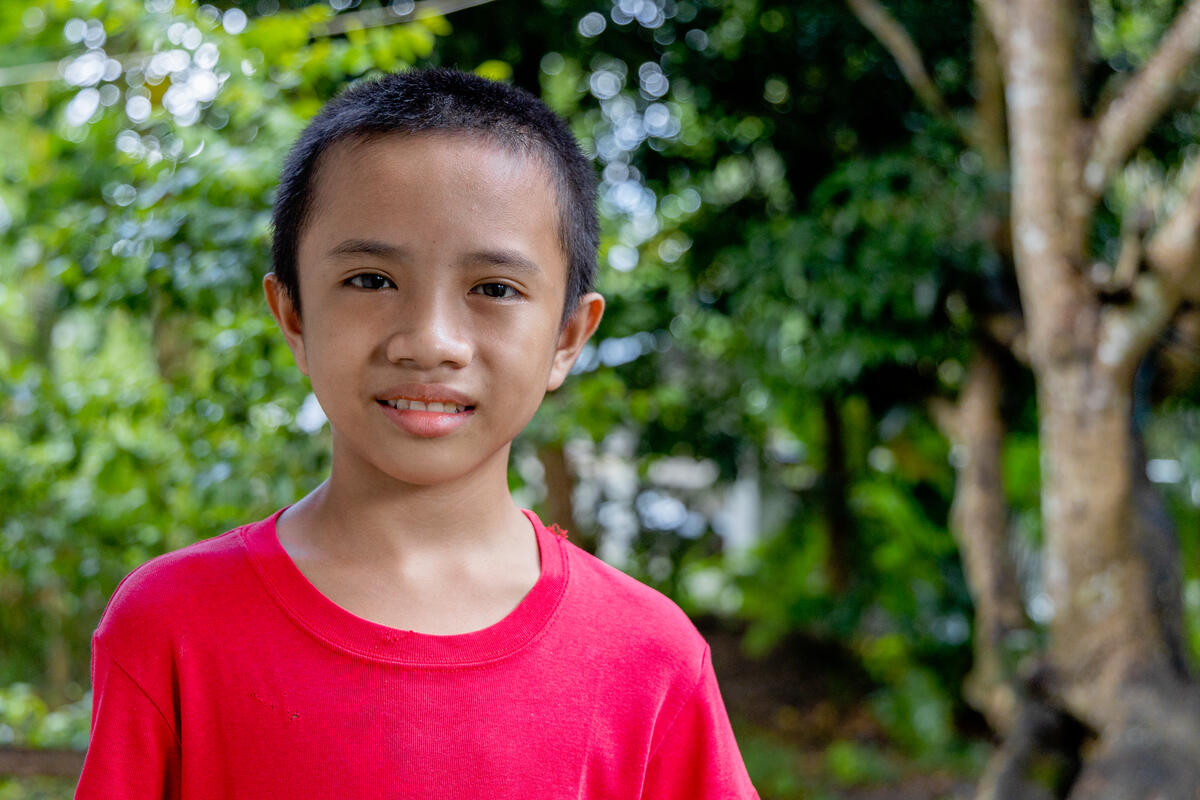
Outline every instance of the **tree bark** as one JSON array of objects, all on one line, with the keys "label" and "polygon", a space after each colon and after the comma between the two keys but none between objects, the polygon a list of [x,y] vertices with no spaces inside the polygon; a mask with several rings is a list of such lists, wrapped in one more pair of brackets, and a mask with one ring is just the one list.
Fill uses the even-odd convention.
[{"label": "tree bark", "polygon": [[595,539],[580,527],[575,517],[573,500],[574,482],[563,444],[558,442],[543,445],[538,448],[538,456],[543,466],[547,493],[546,502],[549,521],[565,527],[572,542],[589,552],[595,552]]},{"label": "tree bark", "polygon": [[994,731],[1004,736],[1014,725],[1018,709],[1017,665],[1019,637],[1031,635],[1031,628],[1026,617],[1008,538],[1008,515],[1003,486],[1001,456],[1005,428],[1000,412],[1002,381],[1000,364],[988,345],[979,346],[973,358],[956,407],[941,426],[958,450],[955,492],[949,525],[957,540],[975,608],[973,667],[964,687],[966,699],[983,714]]}]

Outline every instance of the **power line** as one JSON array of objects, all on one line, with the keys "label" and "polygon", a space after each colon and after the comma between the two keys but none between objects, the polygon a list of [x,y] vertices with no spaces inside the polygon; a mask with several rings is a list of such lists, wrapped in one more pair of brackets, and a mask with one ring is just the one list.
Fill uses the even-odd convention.
[{"label": "power line", "polygon": [[[395,4],[338,15],[316,26],[310,35],[314,39],[340,35],[352,30],[359,30],[405,23],[436,15],[443,16],[474,7],[488,4],[496,0],[417,0],[408,11],[398,11]],[[56,80],[60,78],[60,61],[46,62],[0,67],[0,88]],[[118,61],[124,71],[152,56],[153,52],[139,51],[109,57]]]}]

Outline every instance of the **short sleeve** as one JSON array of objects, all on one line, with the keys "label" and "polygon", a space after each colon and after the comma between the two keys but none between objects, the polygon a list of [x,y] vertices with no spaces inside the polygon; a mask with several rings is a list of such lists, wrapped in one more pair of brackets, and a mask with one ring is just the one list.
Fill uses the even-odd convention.
[{"label": "short sleeve", "polygon": [[92,683],[93,705],[90,739],[81,778],[75,793],[75,800],[143,800],[150,798],[168,800],[179,796],[180,756],[179,741],[163,713],[145,691],[117,662],[97,638],[93,638]]},{"label": "short sleeve", "polygon": [[712,666],[710,649],[705,647],[700,678],[650,756],[643,792],[643,798],[693,800],[757,800],[758,796],[748,776],[731,728]]}]

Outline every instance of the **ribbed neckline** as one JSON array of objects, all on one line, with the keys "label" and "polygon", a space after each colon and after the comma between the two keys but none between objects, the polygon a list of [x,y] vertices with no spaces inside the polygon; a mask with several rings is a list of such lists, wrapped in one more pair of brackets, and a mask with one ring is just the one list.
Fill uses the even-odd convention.
[{"label": "ribbed neckline", "polygon": [[539,579],[514,610],[493,625],[477,631],[452,635],[432,635],[388,627],[355,615],[327,598],[305,577],[281,545],[276,530],[276,521],[287,507],[283,507],[264,520],[244,527],[239,534],[242,544],[268,591],[288,615],[313,635],[338,648],[365,657],[405,665],[425,667],[462,667],[494,661],[516,652],[538,636],[552,618],[564,593],[568,575],[566,551],[557,535],[546,528],[532,511],[523,510],[536,534],[541,561]]}]

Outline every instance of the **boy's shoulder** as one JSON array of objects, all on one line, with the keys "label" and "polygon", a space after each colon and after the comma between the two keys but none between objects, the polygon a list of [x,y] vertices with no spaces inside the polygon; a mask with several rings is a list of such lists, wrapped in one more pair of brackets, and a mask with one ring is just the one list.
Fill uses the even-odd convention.
[{"label": "boy's shoulder", "polygon": [[571,573],[570,583],[575,610],[600,635],[620,640],[624,644],[656,651],[660,656],[692,665],[698,664],[707,645],[703,637],[683,610],[667,596],[569,542],[567,547]]},{"label": "boy's shoulder", "polygon": [[237,592],[237,585],[243,585],[250,569],[240,537],[247,524],[153,558],[132,570],[118,585],[110,598],[96,631],[97,637],[122,636],[145,636],[178,628],[181,620],[196,619],[216,606],[215,600],[222,595]]},{"label": "boy's shoulder", "polygon": [[641,615],[653,621],[690,625],[690,621],[676,603],[658,590],[640,581],[594,555],[573,544],[569,544],[572,578],[580,580],[581,588],[597,594],[613,612],[621,610]]}]

